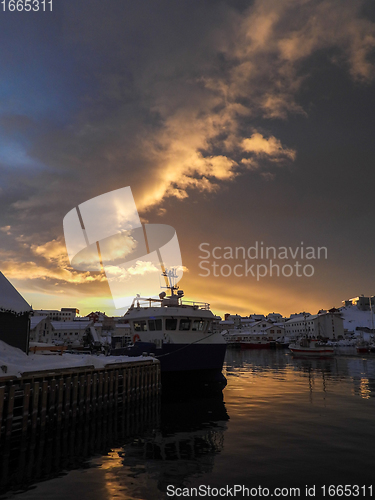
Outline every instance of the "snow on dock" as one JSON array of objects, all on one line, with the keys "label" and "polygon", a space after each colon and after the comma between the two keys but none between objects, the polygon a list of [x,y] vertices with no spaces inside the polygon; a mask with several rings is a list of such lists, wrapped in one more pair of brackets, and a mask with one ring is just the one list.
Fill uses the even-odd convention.
[{"label": "snow on dock", "polygon": [[[70,368],[76,368],[93,367],[97,369],[103,368],[112,364],[133,363],[139,361],[148,361],[152,360],[156,362],[156,358],[142,356],[138,357],[93,355],[81,354],[71,354],[65,353],[61,355],[51,354],[47,355],[37,354],[26,354],[19,349],[11,346],[0,340],[0,376],[12,376],[21,377],[24,372],[37,372],[45,370],[56,370]],[[48,345],[45,350],[48,351]]]}]

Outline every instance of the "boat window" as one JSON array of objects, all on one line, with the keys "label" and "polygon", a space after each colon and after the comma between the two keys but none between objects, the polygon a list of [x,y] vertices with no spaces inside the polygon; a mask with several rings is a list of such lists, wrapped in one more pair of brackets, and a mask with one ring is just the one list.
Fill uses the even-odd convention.
[{"label": "boat window", "polygon": [[177,319],[171,318],[167,318],[166,321],[166,330],[176,330],[177,326]]},{"label": "boat window", "polygon": [[192,330],[195,331],[203,331],[205,326],[205,321],[203,320],[194,320]]},{"label": "boat window", "polygon": [[162,330],[162,320],[160,319],[157,319],[153,320],[149,320],[148,322],[149,326],[149,330],[152,331],[157,331]]},{"label": "boat window", "polygon": [[134,324],[134,331],[147,331],[147,325],[145,320],[140,320],[142,321],[135,321]]},{"label": "boat window", "polygon": [[185,331],[190,330],[191,319],[180,319],[179,330],[181,330]]}]

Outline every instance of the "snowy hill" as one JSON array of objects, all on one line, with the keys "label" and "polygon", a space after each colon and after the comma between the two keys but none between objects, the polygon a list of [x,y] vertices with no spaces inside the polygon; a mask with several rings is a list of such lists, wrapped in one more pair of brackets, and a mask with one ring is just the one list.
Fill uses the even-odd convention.
[{"label": "snowy hill", "polygon": [[[350,306],[343,307],[339,309],[344,320],[344,329],[350,332],[355,332],[357,327],[366,327],[370,329],[372,328],[371,313],[370,311],[363,311],[358,309],[354,304]],[[374,327],[375,325],[375,314],[374,316]]]}]

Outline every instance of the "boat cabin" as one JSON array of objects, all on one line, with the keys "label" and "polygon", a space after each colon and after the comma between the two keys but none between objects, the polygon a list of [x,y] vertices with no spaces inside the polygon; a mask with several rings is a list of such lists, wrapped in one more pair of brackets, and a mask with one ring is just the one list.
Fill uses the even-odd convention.
[{"label": "boat cabin", "polygon": [[193,331],[205,333],[209,328],[211,323],[209,320],[184,317],[179,318],[175,317],[164,317],[162,318],[142,319],[133,321],[129,320],[130,327],[133,332],[157,331],[161,332],[168,331]]}]

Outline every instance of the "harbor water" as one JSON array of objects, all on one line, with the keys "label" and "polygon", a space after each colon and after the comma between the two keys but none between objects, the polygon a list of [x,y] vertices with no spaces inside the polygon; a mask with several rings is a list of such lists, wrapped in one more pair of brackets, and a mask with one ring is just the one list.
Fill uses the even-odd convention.
[{"label": "harbor water", "polygon": [[[224,371],[228,384],[221,394],[211,397],[198,393],[162,397],[158,418],[150,422],[135,435],[121,435],[111,432],[94,454],[87,453],[63,462],[64,468],[50,470],[40,481],[15,481],[11,490],[2,492],[0,499],[15,498],[21,500],[45,498],[62,500],[153,499],[176,498],[178,494],[192,497],[204,496],[229,497],[235,486],[247,487],[251,497],[270,496],[279,488],[285,498],[293,498],[290,488],[300,488],[299,498],[307,498],[306,489],[317,498],[336,497],[328,494],[329,485],[350,485],[352,496],[369,499],[374,476],[375,436],[375,355],[357,355],[349,351],[329,359],[312,359],[294,358],[288,350],[227,350]],[[53,445],[50,460],[53,462]]]}]

